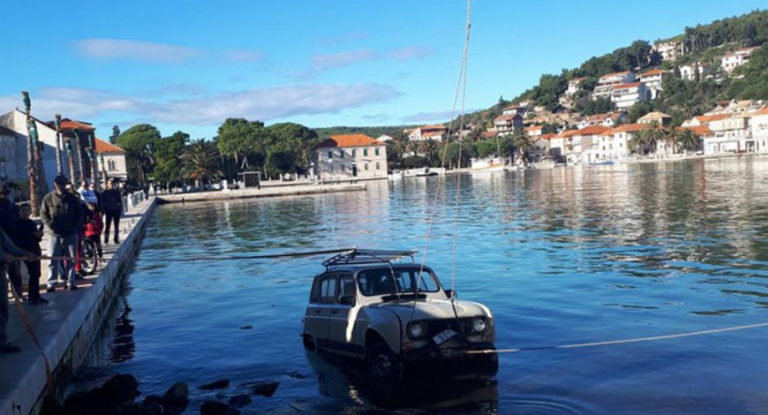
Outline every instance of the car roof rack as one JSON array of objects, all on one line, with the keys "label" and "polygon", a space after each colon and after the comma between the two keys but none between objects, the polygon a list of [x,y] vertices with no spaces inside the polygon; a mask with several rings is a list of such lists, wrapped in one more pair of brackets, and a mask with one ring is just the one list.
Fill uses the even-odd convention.
[{"label": "car roof rack", "polygon": [[327,268],[332,266],[347,265],[371,264],[382,263],[388,263],[406,257],[410,257],[413,261],[414,255],[419,251],[415,249],[411,250],[384,250],[362,249],[354,248],[354,249],[340,253],[326,260],[321,264]]}]

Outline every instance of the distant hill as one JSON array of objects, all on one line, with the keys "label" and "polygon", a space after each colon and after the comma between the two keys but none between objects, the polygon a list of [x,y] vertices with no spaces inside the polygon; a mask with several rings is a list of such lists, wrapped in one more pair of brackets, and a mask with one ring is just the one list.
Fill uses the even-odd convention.
[{"label": "distant hill", "polygon": [[[665,77],[662,95],[651,101],[639,103],[629,109],[629,118],[633,121],[650,111],[661,111],[672,115],[674,124],[712,109],[718,101],[734,99],[768,99],[768,11],[757,10],[743,15],[717,20],[710,23],[685,28],[684,32],[671,38],[654,42],[681,41],[686,54],[673,61],[665,61],[651,43],[645,40],[636,40],[629,45],[600,56],[592,57],[576,68],[565,69],[559,74],[543,74],[538,83],[509,101],[502,98],[491,107],[465,115],[465,123],[481,128],[487,128],[493,126],[493,119],[500,114],[505,106],[527,101],[532,105],[542,107],[549,112],[558,113],[569,109],[587,116],[612,109],[608,100],[592,101],[590,94],[600,76],[610,73],[624,71],[638,72],[656,68],[667,70],[671,76]],[[373,137],[383,134],[398,137],[404,128],[411,128],[415,126],[393,126],[389,127],[334,127],[315,129],[323,139],[332,134],[363,133]],[[724,54],[743,47],[759,47],[748,63],[726,76],[719,69],[719,61]],[[714,68],[709,77],[687,81],[680,78],[679,66],[699,62]],[[575,78],[584,78],[580,85],[581,89],[573,98],[569,108],[563,108],[563,97],[570,81]]]}]

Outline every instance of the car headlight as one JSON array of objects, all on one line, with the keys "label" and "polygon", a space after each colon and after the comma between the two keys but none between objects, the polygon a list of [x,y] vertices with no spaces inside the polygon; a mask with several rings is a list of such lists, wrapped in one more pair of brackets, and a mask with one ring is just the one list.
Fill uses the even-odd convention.
[{"label": "car headlight", "polygon": [[425,331],[422,323],[413,323],[409,325],[408,333],[410,338],[415,339],[421,338],[424,334]]},{"label": "car headlight", "polygon": [[486,324],[484,319],[482,318],[478,318],[473,321],[472,326],[473,332],[478,333],[485,331],[486,327]]}]

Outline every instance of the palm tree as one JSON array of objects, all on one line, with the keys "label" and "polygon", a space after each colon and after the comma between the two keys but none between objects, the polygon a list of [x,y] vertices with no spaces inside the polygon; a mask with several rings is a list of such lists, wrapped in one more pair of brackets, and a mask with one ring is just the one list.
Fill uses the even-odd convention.
[{"label": "palm tree", "polygon": [[439,145],[437,142],[431,139],[425,139],[420,142],[418,147],[418,151],[423,154],[426,158],[430,166],[435,158]]},{"label": "palm tree", "polygon": [[700,146],[700,138],[693,129],[686,128],[677,129],[677,133],[675,138],[677,145],[685,151],[697,151]]},{"label": "palm tree", "polygon": [[665,135],[664,131],[657,122],[652,122],[648,129],[641,130],[635,133],[630,141],[630,145],[638,152],[644,155],[655,151],[656,143],[665,139]]},{"label": "palm tree", "polygon": [[219,159],[215,147],[210,142],[200,139],[194,141],[186,148],[180,157],[182,162],[182,172],[187,179],[194,180],[196,187],[199,187],[201,183],[207,183],[224,175],[220,169]]},{"label": "palm tree", "polygon": [[535,150],[535,145],[531,141],[529,136],[524,129],[517,129],[513,134],[512,140],[515,148],[516,148],[519,155],[522,159],[524,164],[526,164],[531,161],[531,155]]}]

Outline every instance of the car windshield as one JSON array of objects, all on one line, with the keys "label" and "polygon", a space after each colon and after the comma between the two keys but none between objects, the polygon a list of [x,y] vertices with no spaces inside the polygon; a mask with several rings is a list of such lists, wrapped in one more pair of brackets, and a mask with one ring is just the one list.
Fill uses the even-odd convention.
[{"label": "car windshield", "polygon": [[386,295],[400,293],[413,293],[418,285],[418,292],[422,293],[427,292],[437,292],[439,288],[434,274],[425,268],[419,279],[420,268],[395,269],[385,268],[369,270],[358,272],[358,282],[362,295],[369,296]]}]

